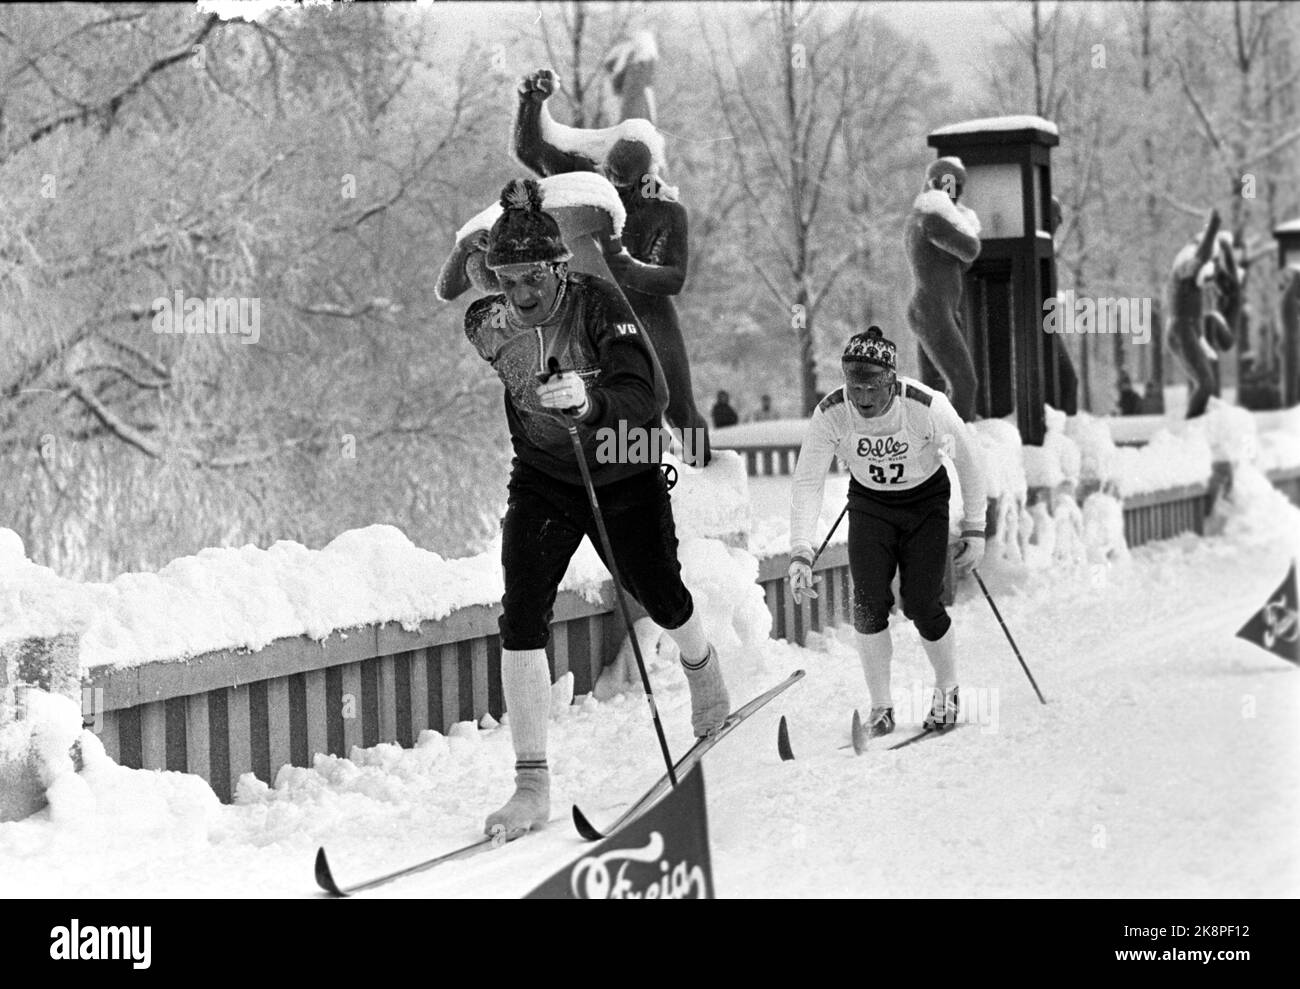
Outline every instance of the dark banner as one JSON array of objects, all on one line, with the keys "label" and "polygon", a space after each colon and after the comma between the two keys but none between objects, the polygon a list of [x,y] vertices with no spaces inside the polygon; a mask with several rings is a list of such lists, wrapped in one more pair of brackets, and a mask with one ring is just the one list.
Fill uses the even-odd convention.
[{"label": "dark banner", "polygon": [[1297,626],[1297,582],[1296,567],[1293,562],[1284,580],[1265,605],[1238,631],[1237,636],[1254,643],[1282,658],[1293,663],[1300,664],[1300,630]]},{"label": "dark banner", "polygon": [[679,786],[642,817],[595,846],[589,852],[532,890],[524,899],[714,898],[709,845],[703,769],[697,768],[679,780]]}]

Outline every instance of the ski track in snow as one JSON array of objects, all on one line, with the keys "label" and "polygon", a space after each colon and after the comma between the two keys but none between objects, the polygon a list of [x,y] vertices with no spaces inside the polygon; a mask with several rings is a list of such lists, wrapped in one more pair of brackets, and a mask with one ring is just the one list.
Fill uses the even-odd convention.
[{"label": "ski track in snow", "polygon": [[[964,582],[954,609],[960,678],[968,707],[996,692],[997,726],[973,726],[895,753],[883,750],[908,728],[856,758],[846,744],[852,708],[868,703],[850,629],[833,630],[800,648],[769,639],[749,654],[724,654],[734,706],[801,666],[809,675],[712,751],[704,763],[717,894],[735,897],[854,896],[1294,896],[1300,893],[1299,686],[1294,668],[1233,636],[1275,587],[1291,558],[1290,540],[1248,535],[1231,539],[1185,537],[1142,547],[1095,588],[1080,574],[989,569],[984,578],[1049,704],[1040,706],[977,584]],[[425,859],[476,839],[483,817],[511,792],[513,759],[506,727],[474,732],[463,726],[407,751],[391,744],[352,753],[356,761],[320,756],[315,769],[285,769],[275,789],[253,784],[234,807],[221,807],[195,777],[127,770],[103,761],[82,773],[65,794],[27,821],[0,824],[0,894],[29,896],[288,897],[315,895],[311,869],[316,846],[326,845],[337,880],[344,885]],[[360,894],[367,897],[518,896],[587,850],[567,819],[574,800],[599,827],[659,776],[663,765],[643,701],[563,707],[551,724],[552,826],[494,851]],[[670,651],[652,662],[657,699],[674,754],[690,745],[687,685]],[[911,623],[894,618],[894,699],[928,679],[928,666]],[[796,762],[779,762],[774,735],[780,714],[788,716]]]}]

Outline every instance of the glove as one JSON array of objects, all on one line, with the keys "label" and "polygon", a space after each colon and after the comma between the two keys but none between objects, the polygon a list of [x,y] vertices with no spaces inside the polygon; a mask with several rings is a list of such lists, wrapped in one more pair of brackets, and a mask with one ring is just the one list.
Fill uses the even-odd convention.
[{"label": "glove", "polygon": [[815,588],[815,580],[810,561],[802,556],[793,556],[787,572],[792,594],[796,603],[801,603],[804,594],[813,599],[819,596]]},{"label": "glove", "polygon": [[965,532],[957,544],[958,548],[953,559],[954,569],[959,576],[963,576],[978,566],[983,558],[985,546],[985,538],[982,533],[972,532]]},{"label": "glove", "polygon": [[537,102],[543,102],[559,88],[559,80],[553,71],[546,69],[540,69],[522,78],[518,88],[519,95],[523,98],[531,99]]},{"label": "glove", "polygon": [[537,388],[537,395],[543,407],[558,410],[579,419],[589,410],[590,406],[584,380],[576,373],[569,370],[551,375],[549,379]]}]

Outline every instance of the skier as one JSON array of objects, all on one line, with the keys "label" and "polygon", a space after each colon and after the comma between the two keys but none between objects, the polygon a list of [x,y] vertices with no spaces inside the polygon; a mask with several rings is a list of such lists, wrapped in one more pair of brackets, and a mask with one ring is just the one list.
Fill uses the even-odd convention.
[{"label": "skier", "polygon": [[[556,590],[584,534],[603,553],[565,419],[575,420],[624,585],[677,643],[690,689],[693,733],[702,738],[723,725],[730,708],[718,657],[680,575],[674,521],[666,484],[658,463],[598,462],[595,454],[599,429],[656,430],[666,399],[656,381],[655,358],[616,288],[607,281],[567,271],[568,252],[555,219],[543,211],[541,190],[534,180],[515,180],[502,191],[503,212],[489,232],[485,262],[500,283],[501,293],[477,299],[465,313],[465,333],[482,358],[490,362],[506,387],[504,401],[514,454],[501,536],[505,588],[500,626],[502,685],[516,759],[516,791],[509,801],[486,819],[485,833],[504,832],[508,839],[545,824],[549,817],[547,731],[551,700],[546,647]],[[553,357],[563,371],[538,385]]]},{"label": "skier", "polygon": [[896,373],[896,347],[876,325],[850,338],[841,358],[845,384],[823,398],[812,415],[800,452],[792,485],[790,585],[796,601],[818,594],[813,588],[811,537],[820,512],[826,471],[837,454],[850,465],[848,557],[854,588],[854,627],[872,705],[866,726],[871,737],[890,733],[895,725],[890,686],[891,640],[887,622],[894,600],[890,585],[896,569],[900,572],[904,614],[914,622],[935,673],[933,703],[923,727],[942,730],[956,721],[959,704],[952,623],[940,599],[948,545],[950,480],[938,454],[945,437],[950,437],[964,504],[964,521],[954,567],[963,574],[981,562],[985,541],[986,487],[980,445],[943,394]]},{"label": "skier", "polygon": [[519,86],[519,104],[514,127],[514,152],[521,162],[543,177],[571,171],[600,171],[616,187],[627,214],[621,237],[626,249],[606,259],[613,275],[651,338],[668,381],[669,401],[665,414],[671,426],[681,431],[687,462],[706,467],[711,459],[707,422],[695,405],[688,356],[672,297],[682,291],[688,264],[687,215],[672,189],[657,176],[657,165],[649,147],[642,140],[619,139],[609,149],[603,162],[558,148],[543,138],[543,102],[558,89],[559,81],[552,71],[543,69],[524,77]]}]

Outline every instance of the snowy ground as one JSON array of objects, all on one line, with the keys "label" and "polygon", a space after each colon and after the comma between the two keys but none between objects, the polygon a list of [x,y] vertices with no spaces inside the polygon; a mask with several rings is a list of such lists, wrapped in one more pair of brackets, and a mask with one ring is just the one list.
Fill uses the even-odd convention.
[{"label": "snowy ground", "polygon": [[[803,666],[809,676],[708,756],[706,770],[716,887],[722,896],[1294,896],[1300,893],[1300,683],[1296,669],[1233,635],[1275,588],[1300,545],[1300,512],[1238,477],[1242,506],[1221,537],[1179,539],[1134,550],[1131,563],[1096,580],[1079,573],[990,571],[985,578],[1050,704],[1040,707],[977,587],[963,585],[955,609],[963,690],[991,721],[897,753],[843,751],[852,709],[867,699],[848,630],[800,648],[761,637],[749,608],[731,615],[737,634],[723,657],[736,700]],[[415,750],[386,745],[282,773],[276,787],[244,786],[239,805],[222,807],[196,777],[122,769],[102,758],[51,792],[52,807],[25,821],[0,825],[0,896],[314,896],[311,868],[316,846],[327,845],[341,883],[425,858],[475,838],[483,815],[509,795],[513,762],[507,730],[458,727],[448,739],[430,732]],[[378,897],[517,896],[584,851],[566,818],[574,800],[598,823],[608,820],[662,770],[645,706],[631,698],[560,709],[552,727],[553,827],[489,854],[372,891]],[[686,683],[668,654],[656,660],[657,695],[674,752],[688,745]],[[927,673],[914,629],[896,620],[894,688],[900,708]],[[773,744],[778,716],[788,715],[797,762],[780,763]],[[726,622],[727,606],[712,589],[709,616]]]}]

